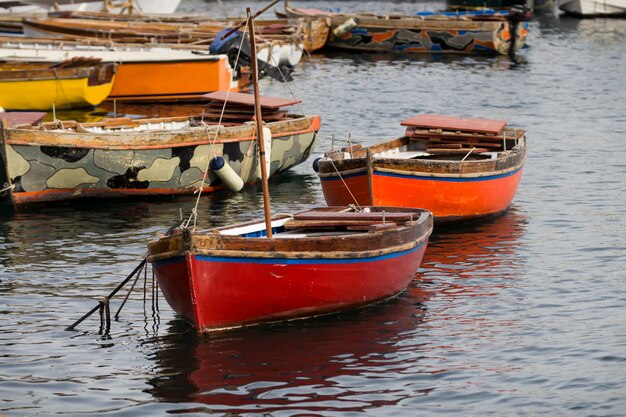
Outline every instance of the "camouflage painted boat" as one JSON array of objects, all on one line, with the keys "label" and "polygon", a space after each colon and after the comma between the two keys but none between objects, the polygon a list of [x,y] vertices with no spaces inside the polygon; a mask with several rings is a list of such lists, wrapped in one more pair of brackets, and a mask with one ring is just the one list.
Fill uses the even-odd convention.
[{"label": "camouflage painted boat", "polygon": [[340,49],[364,52],[423,53],[511,54],[519,51],[525,44],[528,32],[528,25],[524,22],[531,17],[525,13],[511,12],[506,14],[498,13],[448,15],[444,14],[420,15],[401,15],[381,16],[370,13],[334,13],[316,9],[308,9],[292,7],[286,1],[285,6],[285,14],[291,18],[316,17],[320,18],[325,17],[330,23],[330,31],[326,46]]},{"label": "camouflage painted boat", "polygon": [[[0,205],[19,207],[26,204],[92,197],[96,198],[190,194],[202,188],[204,193],[226,188],[219,176],[209,166],[209,162],[219,156],[246,185],[257,180],[258,152],[255,145],[256,127],[250,122],[232,126],[209,124],[199,118],[173,117],[167,118],[132,120],[125,118],[111,119],[94,123],[79,123],[75,121],[49,122],[38,125],[3,126],[0,137]],[[278,174],[306,160],[314,149],[316,133],[320,126],[320,117],[288,115],[280,120],[264,122],[264,135],[271,135],[269,175]]]}]

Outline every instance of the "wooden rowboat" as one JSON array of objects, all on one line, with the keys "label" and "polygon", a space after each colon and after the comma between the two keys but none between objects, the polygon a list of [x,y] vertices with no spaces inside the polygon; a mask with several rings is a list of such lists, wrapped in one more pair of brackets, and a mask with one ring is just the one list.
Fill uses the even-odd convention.
[{"label": "wooden rowboat", "polygon": [[[165,23],[176,24],[178,29],[185,27],[188,33],[192,29],[204,29],[211,28],[213,32],[236,25],[242,19],[236,18],[217,19],[207,15],[185,15],[177,14],[173,15],[133,14],[125,14],[98,12],[84,12],[77,11],[71,12],[48,13],[48,17],[61,18],[67,18],[89,20],[99,20],[119,22],[132,22],[133,26],[137,23]],[[256,26],[261,36],[286,35],[294,35],[303,39],[305,48],[309,53],[324,47],[328,36],[329,28],[326,18],[313,18],[291,19],[281,18],[283,19],[265,19],[256,21]],[[209,37],[213,37],[215,33],[211,33]],[[206,41],[199,44],[207,44]]]},{"label": "wooden rowboat", "polygon": [[341,49],[365,52],[421,53],[425,52],[450,53],[507,54],[518,52],[525,44],[529,28],[525,22],[530,16],[514,13],[510,14],[438,15],[425,16],[409,15],[380,16],[372,13],[331,13],[316,9],[295,8],[285,2],[285,14],[291,18],[315,17],[328,19],[330,23],[329,37],[326,46]]},{"label": "wooden rowboat", "polygon": [[329,153],[316,164],[326,202],[330,205],[352,204],[415,207],[425,208],[433,213],[437,223],[461,222],[498,215],[507,209],[515,196],[521,177],[526,155],[525,130],[507,128],[504,121],[480,119],[464,119],[446,116],[420,115],[404,121],[402,125],[407,126],[406,135],[397,139],[363,148],[359,146]]},{"label": "wooden rowboat", "polygon": [[6,64],[0,64],[0,106],[8,110],[50,110],[54,108],[61,109],[72,109],[96,106],[107,98],[112,89],[118,64],[103,64],[94,59],[69,60],[68,61],[44,67],[33,67],[23,63]]},{"label": "wooden rowboat", "polygon": [[[207,170],[209,161],[219,157],[228,171],[232,171],[240,185],[258,181],[259,156],[255,146],[256,128],[249,120],[243,123],[241,118],[247,107],[243,97],[242,104],[225,114],[221,125],[217,126],[215,111],[208,107],[204,115],[195,117],[178,117],[135,120],[120,118],[91,123],[79,123],[74,121],[50,122],[36,126],[20,125],[3,129],[0,144],[0,171],[5,175],[0,202],[9,206],[21,206],[36,203],[84,198],[102,198],[191,194],[200,189],[209,192],[227,188],[229,178],[220,177],[221,165]],[[319,115],[306,117],[288,114],[279,109],[286,102],[280,99],[264,98],[263,105],[266,109],[264,135],[271,140],[271,147],[266,151],[269,157],[268,170],[271,175],[279,174],[306,160],[314,148],[317,130],[321,127]],[[237,93],[231,93],[230,101],[237,101]]]},{"label": "wooden rowboat", "polygon": [[426,249],[428,238],[432,230],[432,216],[427,211],[419,209],[371,208],[361,212],[343,207],[310,209],[292,216],[278,215],[272,218],[273,238],[266,238],[264,221],[251,222],[206,230],[183,230],[150,243],[148,260],[152,265],[162,292],[172,308],[202,333],[270,322],[305,318],[345,310],[387,299],[405,290],[414,277]]},{"label": "wooden rowboat", "polygon": [[[228,22],[204,22],[200,23],[188,22],[179,23],[157,22],[97,20],[93,19],[63,18],[32,18],[23,20],[23,27],[25,35],[29,37],[56,37],[73,40],[78,39],[87,40],[91,39],[104,40],[120,43],[154,44],[165,45],[185,45],[193,50],[205,52],[207,48],[218,36],[221,30],[230,28],[232,24]],[[276,26],[267,26],[258,44],[259,59],[269,63],[275,62],[279,65],[287,64],[294,66],[300,61],[303,52],[305,35],[304,31],[300,31],[291,24],[281,29]]]},{"label": "wooden rowboat", "polygon": [[102,0],[86,0],[82,1],[72,0],[22,0],[8,1],[4,0],[0,2],[0,14],[7,13],[22,13],[26,14],[43,13],[58,11],[71,11],[75,10],[88,11],[107,11],[113,13],[118,13],[136,11],[147,13],[160,13],[165,14],[174,13],[178,7],[181,0],[128,0],[124,1]]}]

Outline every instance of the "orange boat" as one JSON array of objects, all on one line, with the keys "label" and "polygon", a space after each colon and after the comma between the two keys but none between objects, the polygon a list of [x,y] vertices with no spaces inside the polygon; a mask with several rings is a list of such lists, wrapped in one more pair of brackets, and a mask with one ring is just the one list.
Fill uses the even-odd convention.
[{"label": "orange boat", "polygon": [[407,129],[404,136],[394,140],[364,148],[359,145],[330,152],[315,162],[315,167],[321,180],[323,193],[328,205],[382,205],[425,208],[433,213],[437,223],[462,222],[501,214],[509,207],[518,189],[526,156],[525,130],[508,128],[503,120],[472,119],[422,114],[401,122]]},{"label": "orange boat", "polygon": [[108,99],[140,101],[153,100],[167,100],[196,99],[208,92],[238,89],[238,82],[232,80],[235,76],[228,59],[228,55],[211,55],[195,51],[159,46],[123,45],[88,44],[77,42],[70,42],[47,39],[0,37],[0,60],[51,64],[79,57],[90,57],[99,59],[105,63],[119,63],[116,78]]}]

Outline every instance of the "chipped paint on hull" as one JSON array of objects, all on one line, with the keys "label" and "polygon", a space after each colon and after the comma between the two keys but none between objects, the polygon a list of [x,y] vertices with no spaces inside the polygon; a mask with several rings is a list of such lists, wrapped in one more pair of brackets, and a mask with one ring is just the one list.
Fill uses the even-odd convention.
[{"label": "chipped paint on hull", "polygon": [[[507,54],[510,48],[511,38],[508,20],[499,22],[490,22],[482,29],[475,28],[466,30],[460,29],[434,29],[402,28],[396,29],[375,27],[359,26],[340,36],[332,35],[327,45],[336,48],[378,52],[417,53],[422,52]],[[517,31],[516,51],[520,50],[525,43],[527,35],[527,24],[519,24]]]},{"label": "chipped paint on hull", "polygon": [[[217,141],[209,144],[171,139],[175,143],[168,146],[159,145],[102,146],[87,146],[88,140],[75,147],[62,144],[25,143],[14,131],[6,130],[3,156],[7,160],[0,168],[6,171],[13,188],[12,193],[14,205],[92,197],[115,197],[147,195],[191,194],[200,187],[207,192],[224,188],[220,179],[210,169],[203,184],[204,172],[210,159],[215,156],[222,156],[236,173],[248,184],[257,180],[255,175],[258,156],[253,136],[235,137]],[[319,127],[319,117],[313,117],[312,122],[303,118],[305,128],[286,130],[269,123],[273,131],[270,175],[278,174],[305,161],[314,149],[316,132]]]}]

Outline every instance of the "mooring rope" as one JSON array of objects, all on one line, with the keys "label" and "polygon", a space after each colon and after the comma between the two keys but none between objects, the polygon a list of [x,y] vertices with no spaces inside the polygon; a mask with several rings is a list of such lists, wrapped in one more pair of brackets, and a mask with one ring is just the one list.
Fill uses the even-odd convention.
[{"label": "mooring rope", "polygon": [[[208,174],[210,167],[210,163],[215,154],[215,146],[219,133],[220,128],[228,101],[230,93],[230,85],[226,92],[226,97],[224,101],[213,139],[211,139],[209,132],[209,125],[206,129],[209,140],[210,152],[201,182],[198,190],[195,204],[188,218],[181,226],[187,228],[193,220],[193,226],[196,226],[197,220],[197,212],[200,200]],[[245,36],[242,36],[234,66],[233,71],[237,68]]]},{"label": "mooring rope", "polygon": [[[281,75],[292,97],[296,101],[298,101],[297,97],[279,66],[274,56],[271,52],[271,48],[270,47],[268,55]],[[330,157],[329,159],[330,163],[342,182],[347,191],[354,202],[354,205],[360,208],[360,206],[356,198],[345,181],[343,177],[334,162]],[[308,120],[308,117],[299,103],[295,103],[299,110],[302,115]],[[329,153],[320,139],[318,142],[322,148],[325,155],[328,155]],[[261,36],[260,31],[254,31]],[[255,27],[253,22],[253,27]],[[310,121],[309,126],[310,128]]]}]

